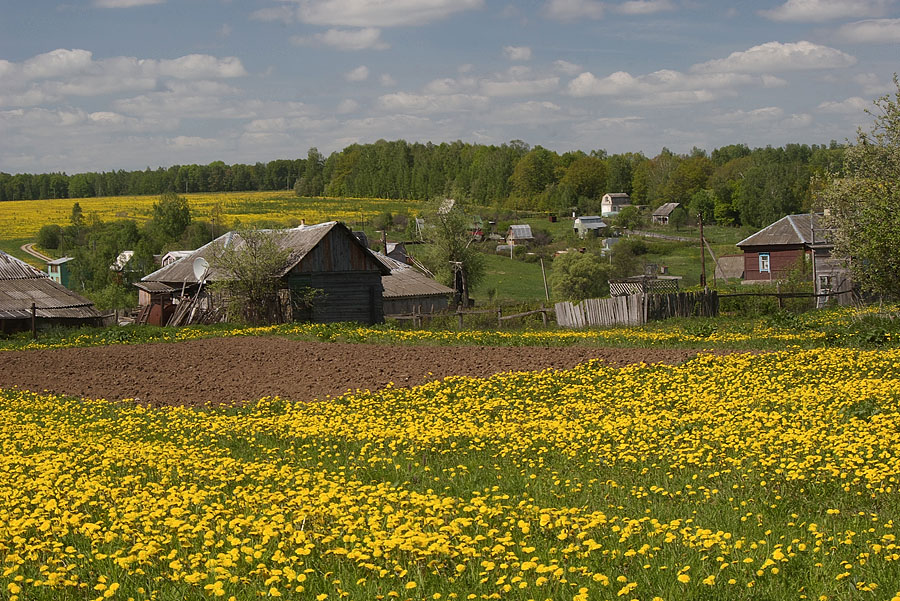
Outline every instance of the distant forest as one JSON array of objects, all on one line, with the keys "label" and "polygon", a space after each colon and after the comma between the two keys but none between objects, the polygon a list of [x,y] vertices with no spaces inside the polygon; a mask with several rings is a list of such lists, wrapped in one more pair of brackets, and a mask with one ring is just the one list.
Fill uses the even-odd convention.
[{"label": "distant forest", "polygon": [[189,193],[293,189],[300,196],[368,197],[423,200],[443,196],[465,199],[475,204],[560,213],[598,214],[600,199],[606,192],[628,192],[633,203],[653,208],[667,202],[681,202],[693,216],[700,213],[707,222],[761,227],[785,215],[809,210],[816,192],[816,175],[840,174],[845,148],[833,141],[828,145],[789,144],[783,147],[750,148],[742,144],[729,145],[709,152],[695,148],[690,154],[675,154],[664,148],[657,156],[649,158],[640,153],[608,154],[604,151],[558,153],[516,140],[499,146],[458,142],[438,144],[380,140],[371,144],[355,144],[326,157],[312,147],[303,159],[227,165],[220,160],[206,165],[179,165],[154,170],[34,174],[0,174],[0,201],[126,195],[158,195],[166,192]]}]

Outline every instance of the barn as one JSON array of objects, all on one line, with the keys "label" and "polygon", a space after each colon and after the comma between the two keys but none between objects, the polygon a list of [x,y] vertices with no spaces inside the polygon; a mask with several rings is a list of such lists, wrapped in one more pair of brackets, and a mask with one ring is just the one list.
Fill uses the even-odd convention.
[{"label": "barn", "polygon": [[[286,266],[277,274],[283,285],[282,290],[293,299],[301,297],[306,289],[312,288],[320,292],[311,309],[302,315],[293,315],[294,319],[301,318],[316,322],[359,322],[368,324],[382,322],[384,318],[382,276],[390,274],[390,269],[376,257],[343,223],[333,221],[314,225],[307,225],[285,230],[261,230],[273,238],[278,245],[291,253]],[[193,294],[200,285],[194,269],[195,262],[202,258],[211,266],[204,280],[213,282],[225,279],[228,275],[215,265],[218,249],[230,245],[239,250],[244,243],[239,233],[229,232],[185,257],[146,276],[136,285],[146,293],[140,297],[153,304],[177,303],[177,298]]]},{"label": "barn", "polygon": [[0,332],[6,333],[31,329],[34,317],[35,327],[100,325],[101,315],[89,300],[73,292],[51,279],[47,274],[0,250]]}]

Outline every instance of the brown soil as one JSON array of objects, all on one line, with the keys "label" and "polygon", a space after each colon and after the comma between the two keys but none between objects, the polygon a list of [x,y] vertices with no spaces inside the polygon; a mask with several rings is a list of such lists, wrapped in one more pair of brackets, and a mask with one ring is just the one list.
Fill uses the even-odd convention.
[{"label": "brown soil", "polygon": [[303,342],[273,337],[232,337],[167,344],[120,345],[100,347],[0,352],[0,388],[18,387],[24,389],[93,398],[119,399],[130,398],[156,406],[180,404],[195,405],[259,399],[264,396],[277,395],[295,400],[314,400],[358,389],[380,389],[392,381],[397,386],[412,386],[451,375],[486,376],[500,372],[572,367],[593,357],[618,366],[633,363],[679,363],[696,355],[696,351],[672,349],[634,349],[578,347],[442,347]]}]

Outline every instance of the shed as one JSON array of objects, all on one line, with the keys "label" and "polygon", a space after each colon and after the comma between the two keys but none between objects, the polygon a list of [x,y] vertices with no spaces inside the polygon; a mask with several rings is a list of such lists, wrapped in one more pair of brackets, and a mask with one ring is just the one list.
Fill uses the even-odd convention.
[{"label": "shed", "polygon": [[37,327],[44,327],[56,325],[72,326],[100,325],[101,315],[90,301],[51,279],[47,274],[0,250],[0,333],[26,330],[31,327],[32,304]]},{"label": "shed", "polygon": [[603,221],[602,217],[594,215],[595,216],[582,216],[575,219],[573,227],[576,234],[581,238],[589,236],[599,237],[607,228],[607,224]]},{"label": "shed", "polygon": [[450,296],[454,291],[450,288],[441,284],[402,261],[397,260],[379,253],[374,253],[390,270],[390,274],[382,276],[384,313],[388,315],[401,315],[416,312],[420,314],[428,314],[438,311],[446,310],[449,305]]},{"label": "shed", "polygon": [[530,225],[526,224],[517,224],[509,227],[506,240],[507,244],[511,246],[524,245],[529,243],[534,240],[534,239]]},{"label": "shed", "polygon": [[406,248],[405,243],[401,242],[386,242],[385,255],[390,258],[405,264],[411,263],[411,260]]},{"label": "shed", "polygon": [[[381,277],[390,273],[390,269],[375,257],[343,223],[332,221],[324,223],[282,230],[261,230],[273,237],[280,247],[291,252],[286,265],[277,275],[290,299],[299,299],[306,288],[322,291],[309,312],[293,317],[319,322],[353,321],[367,323],[383,322],[383,288]],[[158,282],[169,286],[173,292],[192,292],[200,285],[193,268],[194,261],[202,257],[211,265],[205,280],[216,281],[227,279],[228,275],[215,265],[217,251],[223,246],[232,245],[239,250],[244,243],[239,233],[229,232],[195,251],[188,256],[142,278],[141,283]]]},{"label": "shed", "polygon": [[668,225],[670,217],[675,210],[681,206],[681,204],[677,202],[669,202],[671,203],[666,203],[657,208],[651,215],[651,219],[652,223],[660,225]]},{"label": "shed", "polygon": [[617,215],[624,206],[631,206],[631,201],[630,197],[627,193],[621,192],[619,193],[606,193],[601,199],[601,216],[605,217]]}]

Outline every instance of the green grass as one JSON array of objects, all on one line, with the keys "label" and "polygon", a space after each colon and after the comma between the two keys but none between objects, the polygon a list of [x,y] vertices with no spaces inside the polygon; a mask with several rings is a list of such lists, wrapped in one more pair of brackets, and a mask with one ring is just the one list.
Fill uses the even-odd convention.
[{"label": "green grass", "polygon": [[21,246],[34,240],[27,238],[21,238],[19,239],[10,239],[4,240],[0,239],[0,250],[1,250],[42,270],[46,270],[46,264],[36,258],[21,250]]},{"label": "green grass", "polygon": [[[498,302],[509,301],[521,302],[545,300],[545,293],[541,271],[540,262],[528,262],[502,255],[484,253],[486,274],[483,281],[472,291],[472,295],[479,301],[485,301],[491,299],[491,291],[494,290],[493,299]],[[549,275],[550,263],[545,261],[545,267]]]}]

